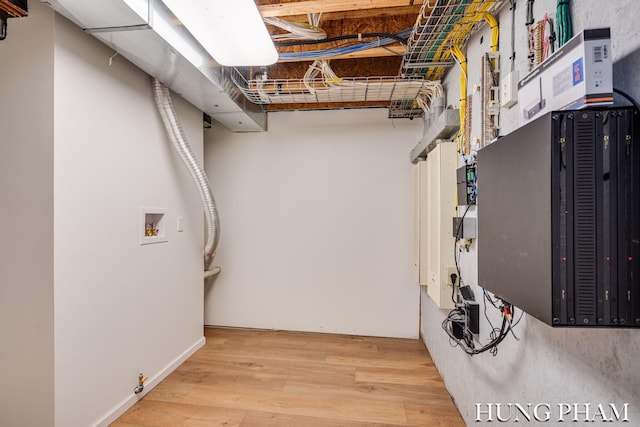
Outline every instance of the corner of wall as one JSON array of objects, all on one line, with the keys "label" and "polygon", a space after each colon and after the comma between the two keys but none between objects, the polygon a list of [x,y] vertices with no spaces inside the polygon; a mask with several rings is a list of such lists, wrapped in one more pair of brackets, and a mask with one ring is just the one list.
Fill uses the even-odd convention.
[{"label": "corner of wall", "polygon": [[44,426],[53,424],[54,416],[53,291],[53,109],[53,42],[54,14],[37,1],[31,3],[29,17],[9,20],[7,38],[0,43],[3,89],[0,105],[0,127],[3,131],[0,146],[0,216],[3,224],[0,248],[0,426]]}]

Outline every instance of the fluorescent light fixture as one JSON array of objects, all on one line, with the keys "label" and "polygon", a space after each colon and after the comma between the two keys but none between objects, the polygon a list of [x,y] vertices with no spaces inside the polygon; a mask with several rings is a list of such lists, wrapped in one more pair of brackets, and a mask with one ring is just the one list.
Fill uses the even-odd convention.
[{"label": "fluorescent light fixture", "polygon": [[227,66],[257,66],[274,64],[278,59],[278,54],[264,23],[253,0],[161,0],[193,36],[211,55],[219,64]]}]

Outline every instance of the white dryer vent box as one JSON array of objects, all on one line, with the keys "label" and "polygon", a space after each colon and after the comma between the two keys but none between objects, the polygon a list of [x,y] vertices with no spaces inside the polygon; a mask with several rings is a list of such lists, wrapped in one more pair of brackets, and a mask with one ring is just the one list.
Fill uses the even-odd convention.
[{"label": "white dryer vent box", "polygon": [[612,66],[610,32],[610,28],[600,28],[596,29],[587,29],[576,35],[518,82],[518,92],[520,125],[525,124],[552,110],[578,109],[590,106],[613,104]]}]

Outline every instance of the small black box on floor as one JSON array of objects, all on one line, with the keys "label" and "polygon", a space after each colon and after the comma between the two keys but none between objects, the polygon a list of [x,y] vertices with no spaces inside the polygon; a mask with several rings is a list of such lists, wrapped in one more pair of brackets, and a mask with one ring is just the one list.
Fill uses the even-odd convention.
[{"label": "small black box on floor", "polygon": [[463,321],[452,321],[451,325],[452,327],[452,332],[455,338],[458,339],[462,339],[464,338],[464,334],[465,326]]},{"label": "small black box on floor", "polygon": [[480,334],[479,311],[479,304],[472,303],[467,305],[468,329],[474,334]]}]

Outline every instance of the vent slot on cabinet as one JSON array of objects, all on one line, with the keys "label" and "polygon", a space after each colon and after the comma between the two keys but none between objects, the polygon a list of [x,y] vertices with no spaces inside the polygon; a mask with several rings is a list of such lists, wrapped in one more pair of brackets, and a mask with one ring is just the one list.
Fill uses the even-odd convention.
[{"label": "vent slot on cabinet", "polygon": [[587,324],[595,321],[596,275],[596,178],[594,172],[596,168],[595,151],[595,128],[593,120],[590,114],[588,118],[579,119],[576,125],[576,129],[574,145],[575,149],[575,178],[574,182],[575,220],[575,243],[576,315],[578,321]]}]

